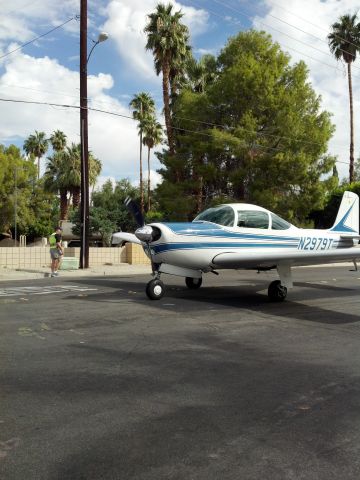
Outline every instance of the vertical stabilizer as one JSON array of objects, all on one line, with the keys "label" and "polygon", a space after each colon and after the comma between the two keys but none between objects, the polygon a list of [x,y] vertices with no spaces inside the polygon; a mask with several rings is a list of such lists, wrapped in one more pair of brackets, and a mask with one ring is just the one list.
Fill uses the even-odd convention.
[{"label": "vertical stabilizer", "polygon": [[343,195],[339,210],[333,227],[330,230],[330,231],[342,233],[354,234],[359,235],[359,197],[354,193],[347,191],[345,191]]}]

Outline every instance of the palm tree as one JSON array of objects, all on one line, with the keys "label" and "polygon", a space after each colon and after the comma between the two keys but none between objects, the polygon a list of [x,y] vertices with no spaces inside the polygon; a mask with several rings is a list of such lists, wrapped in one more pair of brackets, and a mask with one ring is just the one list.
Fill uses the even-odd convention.
[{"label": "palm tree", "polygon": [[48,148],[48,142],[45,132],[41,132],[35,131],[35,134],[30,135],[25,141],[23,147],[25,151],[28,155],[33,155],[37,158],[38,164],[38,180],[40,177],[40,161],[41,157],[45,154]]},{"label": "palm tree", "polygon": [[67,140],[66,134],[59,130],[57,130],[53,132],[53,133],[50,137],[50,141],[53,148],[56,152],[58,152],[64,149],[66,145],[66,138]]},{"label": "palm tree", "polygon": [[166,5],[159,3],[156,7],[155,12],[148,15],[148,22],[144,30],[147,35],[146,49],[153,51],[155,69],[158,76],[162,71],[162,81],[165,121],[170,155],[175,153],[175,144],[171,120],[170,103],[170,88],[173,83],[173,94],[175,80],[184,66],[185,60],[190,50],[188,45],[189,35],[188,28],[180,22],[183,15],[180,11],[173,13],[173,5],[170,4]]},{"label": "palm tree", "polygon": [[186,87],[197,93],[204,93],[207,86],[213,82],[216,77],[216,61],[215,57],[209,54],[206,54],[197,61],[193,56],[189,57],[186,64],[186,78],[184,83]]},{"label": "palm tree", "polygon": [[[81,180],[81,145],[73,143],[65,148],[64,153],[64,157],[66,165],[68,185],[68,189],[71,195],[74,208],[78,208],[80,204]],[[90,186],[94,186],[101,171],[102,165],[100,161],[93,156],[92,152],[89,151],[89,182]]]},{"label": "palm tree", "polygon": [[351,15],[347,14],[340,17],[339,22],[336,22],[331,26],[332,32],[327,36],[330,50],[334,55],[337,60],[343,59],[347,65],[350,108],[350,154],[349,177],[349,183],[353,182],[354,178],[354,139],[353,116],[353,102],[352,85],[351,64],[355,61],[357,51],[360,47],[360,27],[358,22],[357,24],[357,14]]},{"label": "palm tree", "polygon": [[[48,158],[47,166],[44,177],[44,188],[49,191],[60,193],[60,216],[61,220],[67,220],[69,207],[68,192],[72,198],[72,203],[75,208],[79,207],[80,201],[81,169],[80,163],[81,153],[81,145],[73,143],[61,151],[55,152],[52,156]],[[89,181],[90,185],[94,185],[101,170],[101,162],[97,159],[89,151]]]},{"label": "palm tree", "polygon": [[150,210],[151,206],[151,194],[150,165],[150,153],[152,148],[161,143],[162,139],[163,131],[161,124],[157,122],[156,118],[153,116],[149,116],[144,120],[143,127],[144,136],[143,139],[143,144],[148,147],[148,179],[147,183],[148,203],[147,209]]},{"label": "palm tree", "polygon": [[139,121],[138,126],[140,141],[140,162],[139,167],[140,175],[140,204],[141,212],[144,213],[144,202],[143,179],[142,156],[142,148],[143,142],[142,138],[143,132],[143,125],[144,119],[149,116],[154,115],[155,109],[155,104],[153,99],[149,94],[144,92],[140,92],[139,94],[135,94],[129,105],[133,110],[132,114],[134,119]]},{"label": "palm tree", "polygon": [[67,167],[66,167],[67,163],[63,151],[59,152],[55,152],[52,156],[47,158],[47,165],[44,176],[44,187],[45,191],[49,191],[55,193],[59,192],[60,196],[60,220],[67,220],[68,216],[68,209],[69,205],[67,196],[68,192],[68,182],[66,176]]}]

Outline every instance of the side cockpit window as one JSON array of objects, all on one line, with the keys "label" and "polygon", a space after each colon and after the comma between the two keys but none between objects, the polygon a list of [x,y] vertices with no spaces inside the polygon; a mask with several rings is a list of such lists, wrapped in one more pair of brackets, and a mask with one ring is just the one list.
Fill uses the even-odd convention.
[{"label": "side cockpit window", "polygon": [[272,224],[271,228],[275,230],[285,230],[290,228],[291,226],[292,225],[275,214],[271,212],[271,216]]},{"label": "side cockpit window", "polygon": [[252,210],[239,210],[238,213],[238,227],[250,228],[265,229],[269,229],[269,216],[267,212]]},{"label": "side cockpit window", "polygon": [[199,214],[194,220],[194,222],[199,221],[205,221],[214,223],[220,225],[234,227],[235,217],[234,211],[231,207],[225,206],[216,207],[210,208]]}]

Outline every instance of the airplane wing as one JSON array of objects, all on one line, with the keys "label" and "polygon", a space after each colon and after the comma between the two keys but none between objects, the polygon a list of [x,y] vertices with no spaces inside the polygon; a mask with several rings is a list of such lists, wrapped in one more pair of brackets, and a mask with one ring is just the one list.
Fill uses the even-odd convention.
[{"label": "airplane wing", "polygon": [[327,251],[306,251],[298,250],[290,252],[282,250],[269,252],[239,252],[235,251],[224,252],[217,255],[213,258],[212,262],[215,268],[246,268],[273,267],[282,263],[299,266],[343,262],[353,262],[360,259],[360,247],[352,247],[354,248],[338,249]]}]

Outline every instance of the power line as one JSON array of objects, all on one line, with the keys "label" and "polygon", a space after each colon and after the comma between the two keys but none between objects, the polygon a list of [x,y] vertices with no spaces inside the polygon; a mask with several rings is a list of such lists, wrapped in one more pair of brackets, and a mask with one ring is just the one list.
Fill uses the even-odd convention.
[{"label": "power line", "polygon": [[78,19],[78,15],[77,15],[58,25],[50,30],[25,43],[11,51],[6,53],[1,56],[0,55],[0,59],[4,58],[19,50],[28,45],[45,36],[64,26],[65,25],[75,19]]},{"label": "power line", "polygon": [[[302,56],[324,65],[338,71],[343,72],[339,67],[327,63],[304,53],[292,47],[286,45],[282,42],[277,41],[284,48],[295,52]],[[258,22],[266,27],[270,28],[285,36],[302,44],[306,46],[314,49],[319,51],[323,54],[331,56],[331,55],[310,45],[287,34],[263,22]],[[216,16],[227,22],[231,23],[237,26],[239,25],[230,19],[220,15],[207,7],[207,11]],[[252,20],[251,16],[241,12],[226,4],[221,4],[224,6],[234,11],[239,14]],[[196,5],[200,6],[199,2],[196,0],[188,0]],[[354,66],[355,68],[360,69],[360,67]]]},{"label": "power line", "polygon": [[[244,131],[265,137],[273,137],[277,139],[285,139],[301,143],[301,144],[316,145],[321,145],[321,142],[314,142],[303,140],[298,139],[295,137],[285,136],[281,136],[274,134],[247,129],[243,127],[239,127]],[[216,123],[193,119],[176,115],[173,115],[173,118],[199,124],[227,129],[234,129],[237,127],[230,127],[226,125],[222,124]],[[40,93],[44,93],[78,99],[78,96],[70,95],[63,92],[52,92],[44,90],[39,90],[28,87],[24,87],[15,85],[0,84],[0,90],[2,86],[6,86],[10,88],[18,88],[33,91]],[[88,96],[88,100],[92,102],[93,105],[102,105],[119,106],[114,102],[109,102],[97,101]]]},{"label": "power line", "polygon": [[32,0],[32,1],[27,3],[21,7],[19,7],[15,9],[8,11],[2,11],[2,14],[5,15],[10,15],[14,13],[19,13],[19,11],[22,11],[28,7],[33,5],[39,2],[39,0]]},{"label": "power line", "polygon": [[[276,28],[261,21],[258,22],[266,27],[271,29],[285,36],[319,52],[323,54],[332,58],[331,53],[321,50],[314,46],[296,38]],[[238,9],[235,8],[219,0],[212,0],[216,3],[250,19],[252,19],[252,17]],[[273,17],[292,27],[308,35],[310,35],[319,40],[324,41],[320,38],[308,33],[293,25],[276,17]],[[360,69],[360,68],[353,64],[353,68]],[[341,51],[347,53],[342,49],[338,49]],[[268,15],[272,16],[271,14]]]},{"label": "power line", "polygon": [[[9,99],[0,98],[0,101],[11,103],[28,104],[42,105],[56,107],[67,108],[71,108],[79,110],[83,107],[78,106],[80,105],[61,104],[50,102],[33,101],[29,100]],[[132,120],[134,121],[134,118],[131,116],[96,108],[88,107],[88,110],[92,111],[111,115]],[[192,133],[208,137],[213,137],[211,134],[199,131],[187,129],[182,128],[173,126],[172,129],[188,133]],[[258,144],[251,144],[244,142],[243,144],[253,148],[258,148],[266,150],[277,151],[281,152],[283,149],[272,147],[263,146]],[[348,162],[344,162],[336,159],[336,163],[343,163],[347,165],[350,163]],[[164,123],[162,126],[165,127]]]},{"label": "power line", "polygon": [[[286,12],[311,25],[318,29],[323,31],[329,34],[329,31],[316,24],[315,24],[304,18],[286,9],[278,4],[274,2],[271,2],[280,9],[285,11]],[[354,46],[358,49],[360,45],[352,42],[338,35],[333,35],[337,38],[349,44],[350,45]],[[271,14],[267,14],[270,16],[283,22],[283,23],[287,23],[286,21],[282,20],[275,16]],[[312,34],[309,33],[307,34],[313,36]],[[293,25],[289,23],[290,26],[293,26]],[[315,36],[313,37],[316,38],[320,38]],[[298,28],[296,27],[294,25],[294,28]],[[301,31],[303,30],[298,29]],[[322,41],[326,42],[325,40]],[[342,48],[341,51],[343,51]]]}]

